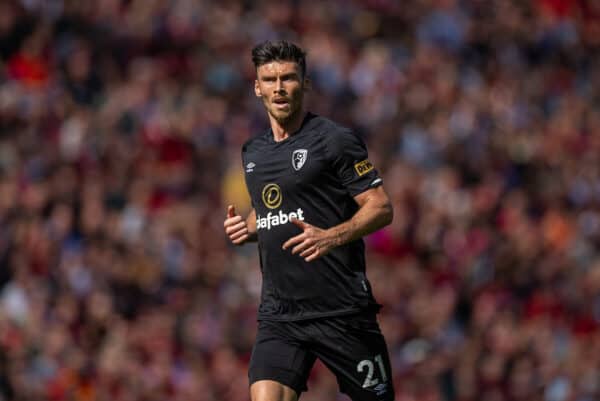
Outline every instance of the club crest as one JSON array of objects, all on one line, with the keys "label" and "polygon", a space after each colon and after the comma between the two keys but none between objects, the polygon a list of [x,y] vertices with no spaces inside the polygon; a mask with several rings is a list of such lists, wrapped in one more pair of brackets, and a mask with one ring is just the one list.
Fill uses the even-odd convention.
[{"label": "club crest", "polygon": [[292,156],[292,164],[295,170],[297,171],[301,169],[305,163],[307,158],[307,150],[305,149],[298,149],[293,151]]}]

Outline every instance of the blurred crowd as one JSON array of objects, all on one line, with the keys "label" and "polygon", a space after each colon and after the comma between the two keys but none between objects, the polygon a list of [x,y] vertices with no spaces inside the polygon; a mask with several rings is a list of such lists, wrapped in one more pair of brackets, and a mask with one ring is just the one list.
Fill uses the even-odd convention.
[{"label": "blurred crowd", "polygon": [[[590,401],[600,399],[600,0],[219,0],[0,0],[0,400],[149,401],[248,401],[247,366],[256,330],[255,317],[261,283],[255,246],[232,247],[221,230],[227,204],[233,203],[242,214],[249,209],[240,162],[240,145],[268,125],[263,106],[254,96],[250,49],[261,40],[283,38],[295,41],[308,50],[308,72],[313,82],[309,109],[353,128],[368,141],[370,157],[382,174],[396,210],[392,225],[368,237],[368,274],[382,308],[379,319],[390,348],[398,401]],[[341,400],[334,377],[318,363],[302,401]]]}]

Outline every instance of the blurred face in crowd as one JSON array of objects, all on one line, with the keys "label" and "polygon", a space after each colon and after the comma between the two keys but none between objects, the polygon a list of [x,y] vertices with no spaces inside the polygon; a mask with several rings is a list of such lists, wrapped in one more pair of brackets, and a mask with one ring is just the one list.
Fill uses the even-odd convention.
[{"label": "blurred face in crowd", "polygon": [[303,76],[300,66],[296,62],[288,61],[275,61],[262,65],[257,68],[257,78],[255,82],[255,92],[257,97],[261,97],[269,115],[281,125],[293,120],[296,116],[301,115],[304,92],[307,86],[308,82]]}]

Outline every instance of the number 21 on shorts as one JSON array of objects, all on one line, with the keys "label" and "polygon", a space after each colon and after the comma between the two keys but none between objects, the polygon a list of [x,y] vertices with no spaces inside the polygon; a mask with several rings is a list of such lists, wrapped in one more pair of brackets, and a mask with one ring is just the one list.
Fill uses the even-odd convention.
[{"label": "number 21 on shorts", "polygon": [[[379,379],[373,377],[375,372],[375,364],[370,359],[366,359],[360,361],[357,365],[357,372],[362,373],[365,369],[367,370],[365,379],[362,386],[364,388],[372,387],[379,383]],[[382,382],[387,382],[387,376],[381,355],[375,355],[374,360],[378,366]]]}]

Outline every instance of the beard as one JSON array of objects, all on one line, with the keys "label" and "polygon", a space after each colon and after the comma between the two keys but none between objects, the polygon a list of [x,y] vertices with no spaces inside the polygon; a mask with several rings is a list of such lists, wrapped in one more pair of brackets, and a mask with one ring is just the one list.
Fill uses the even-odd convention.
[{"label": "beard", "polygon": [[290,111],[283,111],[279,110],[269,109],[269,113],[280,125],[284,125],[293,120],[300,113],[301,109],[298,105],[290,104]]},{"label": "beard", "polygon": [[275,106],[275,103],[271,103],[269,96],[263,96],[262,99],[265,108],[270,116],[281,125],[285,125],[297,118],[302,113],[303,95],[303,87],[285,95],[289,102],[287,109],[280,109]]},{"label": "beard", "polygon": [[287,123],[292,120],[297,113],[297,111],[295,112],[291,111],[291,112],[284,114],[285,113],[277,114],[272,112],[270,113],[273,118],[281,125],[285,125]]}]

